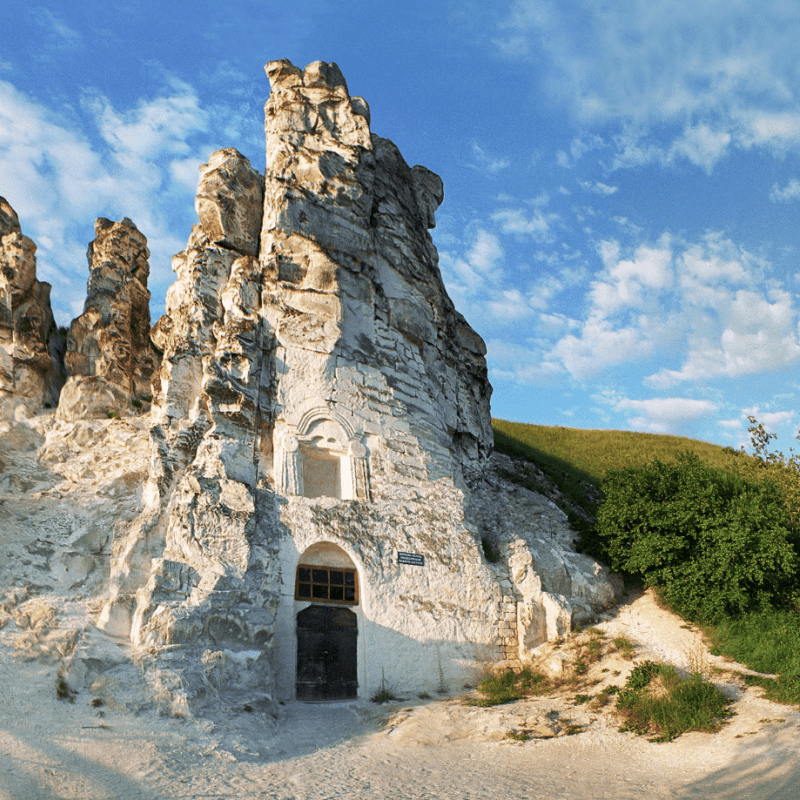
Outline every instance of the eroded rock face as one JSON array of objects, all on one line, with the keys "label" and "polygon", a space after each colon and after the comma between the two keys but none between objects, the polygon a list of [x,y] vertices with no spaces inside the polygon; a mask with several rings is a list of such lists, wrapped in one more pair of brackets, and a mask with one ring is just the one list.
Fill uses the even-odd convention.
[{"label": "eroded rock face", "polygon": [[[258,686],[273,699],[295,696],[295,691],[311,692],[322,665],[304,664],[298,614],[314,599],[340,602],[342,626],[359,629],[350,690],[369,697],[386,681],[406,692],[462,686],[476,663],[500,656],[500,643],[559,631],[572,606],[559,588],[560,566],[553,561],[550,584],[531,585],[536,561],[551,550],[534,548],[536,525],[515,536],[513,520],[507,520],[503,566],[488,564],[481,546],[482,511],[466,516],[476,478],[485,469],[492,445],[485,344],[453,306],[442,283],[436,251],[428,232],[443,196],[442,181],[425,167],[409,167],[393,143],[370,133],[367,102],[351,95],[337,65],[317,62],[302,70],[283,60],[266,65],[272,92],[266,107],[267,166],[264,180],[235,149],[219,151],[201,169],[197,205],[200,222],[173,263],[177,278],[152,337],[164,355],[154,386],[152,467],[143,495],[145,508],[115,549],[110,590],[100,625],[155,650],[180,642],[189,694],[202,700],[220,663],[242,666],[227,686]],[[576,598],[584,589],[573,575],[563,584]],[[330,585],[312,584],[305,575],[330,575]],[[525,602],[538,604],[535,617],[517,611]],[[524,652],[519,646],[501,652],[511,662]],[[601,590],[586,606],[608,604]],[[334,582],[349,574],[350,590]]]},{"label": "eroded rock face", "polygon": [[100,217],[95,224],[95,239],[89,246],[87,254],[90,272],[83,314],[72,322],[68,336],[65,362],[68,378],[58,406],[58,418],[64,420],[98,418],[120,415],[150,402],[152,374],[159,361],[150,344],[150,293],[147,287],[149,272],[147,241],[131,220],[125,217],[120,223]]},{"label": "eroded rock face", "polygon": [[32,413],[47,405],[54,406],[58,401],[61,379],[63,348],[54,320],[50,304],[50,285],[36,279],[36,244],[22,233],[17,214],[4,198],[0,197],[0,419],[12,418],[16,408],[21,405],[27,413]]}]

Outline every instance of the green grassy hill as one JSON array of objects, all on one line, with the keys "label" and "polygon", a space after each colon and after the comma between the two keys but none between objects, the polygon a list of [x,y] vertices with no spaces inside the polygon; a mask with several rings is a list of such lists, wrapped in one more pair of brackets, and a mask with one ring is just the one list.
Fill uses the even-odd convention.
[{"label": "green grassy hill", "polygon": [[608,470],[646,465],[656,459],[665,462],[675,461],[682,452],[696,453],[709,466],[734,471],[745,456],[731,449],[684,437],[610,430],[591,430],[510,422],[494,418],[493,423],[495,448],[498,452],[532,462],[544,475],[530,471],[526,482],[529,487],[548,495],[567,511],[575,512],[580,508],[592,516],[600,499],[599,490],[603,478]]}]

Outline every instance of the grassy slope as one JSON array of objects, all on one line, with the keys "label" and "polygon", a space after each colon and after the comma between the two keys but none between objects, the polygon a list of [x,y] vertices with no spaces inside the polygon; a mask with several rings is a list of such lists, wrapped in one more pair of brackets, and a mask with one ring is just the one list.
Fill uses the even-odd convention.
[{"label": "grassy slope", "polygon": [[642,466],[656,459],[667,462],[675,460],[682,452],[696,453],[703,461],[711,466],[729,470],[735,469],[742,456],[730,449],[683,437],[618,431],[590,430],[560,427],[552,427],[511,422],[495,419],[493,423],[496,450],[507,455],[521,457],[536,464],[567,502],[562,504],[557,497],[551,497],[567,511],[577,506],[593,516],[598,502],[600,485],[607,471],[632,466]]},{"label": "grassy slope", "polygon": [[683,437],[609,430],[589,430],[560,427],[552,427],[510,422],[494,419],[493,424],[497,449],[501,452],[523,456],[537,462],[562,462],[564,469],[571,468],[598,487],[607,470],[633,466],[642,466],[654,460],[673,461],[683,452],[695,453],[710,466],[731,470],[739,457],[731,449]]}]

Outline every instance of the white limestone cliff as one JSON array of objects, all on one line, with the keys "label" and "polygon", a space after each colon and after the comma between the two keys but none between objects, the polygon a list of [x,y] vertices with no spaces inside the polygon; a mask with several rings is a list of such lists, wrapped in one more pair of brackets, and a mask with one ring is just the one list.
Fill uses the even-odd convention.
[{"label": "white limestone cliff", "polygon": [[[317,61],[302,70],[283,59],[265,66],[272,89],[266,107],[266,170],[262,176],[235,148],[216,151],[200,169],[194,225],[185,249],[172,258],[176,279],[167,295],[165,313],[149,331],[147,241],[130,220],[97,220],[85,310],[69,330],[68,380],[55,415],[10,421],[0,428],[0,501],[17,516],[0,524],[0,534],[21,542],[10,549],[29,588],[15,585],[0,603],[24,630],[20,647],[33,658],[55,659],[75,686],[129,679],[118,653],[132,645],[161,707],[174,714],[220,702],[268,710],[287,698],[369,697],[382,688],[421,693],[461,688],[491,661],[515,665],[532,659],[542,642],[563,636],[615,602],[605,568],[576,553],[566,517],[551,502],[509,480],[493,447],[486,347],[447,296],[430,232],[444,195],[441,179],[423,166],[408,166],[395,145],[371,132],[368,104],[350,93],[337,65]],[[33,247],[0,203],[3,246],[30,272]],[[54,601],[60,591],[71,612],[63,621]],[[25,517],[36,521],[22,539],[15,526]],[[88,624],[88,613],[97,613],[98,632]],[[138,416],[152,393],[150,416]],[[25,553],[42,555],[26,566]]]},{"label": "white limestone cliff", "polygon": [[[501,501],[492,507],[506,559],[498,566],[485,561],[481,540],[493,485],[481,480],[492,446],[485,345],[449,301],[428,229],[443,195],[441,179],[423,167],[409,167],[393,143],[370,133],[367,102],[350,96],[338,66],[318,61],[302,70],[283,60],[266,65],[272,91],[266,106],[267,165],[264,180],[236,150],[217,151],[200,170],[196,224],[185,250],[172,260],[177,277],[152,336],[164,355],[154,385],[151,438],[154,458],[143,494],[144,510],[115,544],[109,592],[100,625],[179,664],[186,690],[196,703],[233,690],[273,698],[294,696],[300,659],[296,628],[309,603],[298,586],[300,564],[349,571],[356,576],[357,600],[347,606],[359,631],[355,685],[360,696],[369,696],[387,679],[410,691],[460,685],[488,657],[516,661],[569,626],[574,610],[585,617],[613,603],[613,592],[600,567],[571,553],[568,526],[560,520],[553,538],[552,508],[514,519]],[[207,676],[224,662],[227,677],[210,690]]]}]

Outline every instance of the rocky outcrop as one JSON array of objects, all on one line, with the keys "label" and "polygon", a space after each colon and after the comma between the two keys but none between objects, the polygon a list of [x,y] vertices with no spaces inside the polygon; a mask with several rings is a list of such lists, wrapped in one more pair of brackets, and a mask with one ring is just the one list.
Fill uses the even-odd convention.
[{"label": "rocky outcrop", "polygon": [[58,408],[58,419],[69,420],[107,417],[143,407],[151,399],[151,376],[159,361],[150,344],[150,293],[147,288],[149,273],[149,253],[145,237],[128,217],[117,223],[100,217],[95,224],[95,239],[89,246],[87,254],[90,272],[83,314],[72,322],[68,336],[65,362],[68,379],[62,393]]},{"label": "rocky outcrop", "polygon": [[55,325],[50,304],[50,284],[38,281],[36,277],[36,245],[22,233],[17,214],[4,198],[0,197],[0,419],[12,418],[16,408],[21,405],[28,414],[47,407],[57,404],[62,378],[63,343]]},{"label": "rocky outcrop", "polygon": [[[493,447],[484,343],[454,307],[445,290],[430,234],[443,193],[441,179],[422,166],[409,167],[393,143],[370,132],[367,102],[350,94],[337,65],[316,62],[301,70],[283,59],[266,65],[272,91],[266,106],[267,167],[263,179],[236,150],[217,151],[201,169],[196,206],[199,218],[185,250],[172,259],[177,277],[152,337],[164,357],[153,383],[152,466],[143,493],[144,510],[115,544],[110,589],[99,624],[179,663],[187,691],[197,701],[232,690],[294,697],[298,612],[329,588],[303,586],[299,577],[314,566],[352,576],[350,595],[339,597],[364,643],[352,685],[367,697],[386,680],[420,692],[463,683],[476,662],[500,653],[511,662],[568,624],[573,606],[585,614],[614,601],[610,586],[597,565],[551,554],[570,549],[564,521],[555,540],[541,503],[520,529],[499,505],[469,499],[492,489],[479,481]],[[483,553],[481,527],[491,515],[501,518],[504,563],[490,564]],[[536,562],[550,558],[549,577],[536,583]]]}]

